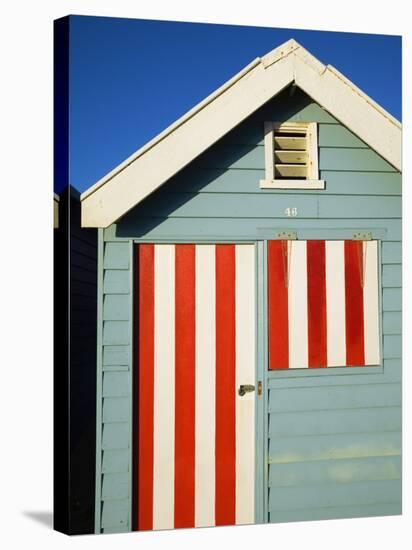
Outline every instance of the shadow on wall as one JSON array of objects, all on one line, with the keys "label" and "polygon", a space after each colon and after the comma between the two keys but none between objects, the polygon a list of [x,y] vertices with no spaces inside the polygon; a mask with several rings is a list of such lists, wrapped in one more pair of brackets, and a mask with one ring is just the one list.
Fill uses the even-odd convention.
[{"label": "shadow on wall", "polygon": [[[230,169],[243,164],[242,158],[247,156],[255,150],[259,149],[258,154],[253,156],[260,161],[254,166],[247,166],[255,170],[256,180],[256,191],[259,191],[259,179],[264,177],[264,120],[271,120],[284,121],[297,114],[313,101],[304,92],[295,87],[287,87],[284,91],[267,103],[190,163],[158,189],[122,217],[116,225],[116,236],[122,238],[143,237],[175,212],[194,199],[198,193]],[[213,211],[204,214],[214,217]],[[261,170],[260,178],[256,175]]]}]

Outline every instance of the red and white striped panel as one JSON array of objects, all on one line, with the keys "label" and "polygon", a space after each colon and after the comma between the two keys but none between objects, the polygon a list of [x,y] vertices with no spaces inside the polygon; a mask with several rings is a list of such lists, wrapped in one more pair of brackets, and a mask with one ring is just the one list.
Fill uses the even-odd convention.
[{"label": "red and white striped panel", "polygon": [[277,241],[268,242],[269,361],[269,368],[273,369],[376,365],[380,363],[379,350],[379,303],[378,280],[378,256],[377,241]]},{"label": "red and white striped panel", "polygon": [[239,245],[143,244],[138,246],[137,334],[138,362],[136,366],[138,409],[135,436],[135,451],[138,455],[135,485],[137,507],[135,523],[138,530],[254,523],[254,499],[255,397],[253,392],[240,397],[237,392],[239,384],[255,384],[255,245]]}]

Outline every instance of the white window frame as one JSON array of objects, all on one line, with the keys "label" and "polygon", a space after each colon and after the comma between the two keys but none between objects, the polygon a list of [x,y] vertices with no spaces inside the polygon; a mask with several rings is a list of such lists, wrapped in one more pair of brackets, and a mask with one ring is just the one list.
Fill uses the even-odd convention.
[{"label": "white window frame", "polygon": [[[266,121],[264,125],[265,133],[264,141],[265,151],[265,179],[260,181],[260,188],[265,189],[325,189],[325,181],[319,179],[318,155],[318,143],[317,122],[281,122]],[[301,132],[305,132],[308,142],[307,152],[309,157],[308,161],[309,171],[309,177],[306,179],[275,179],[275,172],[274,131],[281,129]]]}]

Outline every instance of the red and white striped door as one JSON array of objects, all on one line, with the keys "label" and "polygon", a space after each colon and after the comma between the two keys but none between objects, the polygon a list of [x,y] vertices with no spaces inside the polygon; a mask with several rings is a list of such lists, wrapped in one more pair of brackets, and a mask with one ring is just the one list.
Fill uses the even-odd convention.
[{"label": "red and white striped door", "polygon": [[278,241],[268,242],[269,365],[269,369],[306,368],[376,365],[380,363],[379,328],[378,248],[377,241],[326,241],[322,240],[300,241]]},{"label": "red and white striped door", "polygon": [[241,384],[255,385],[255,333],[256,329],[255,246],[250,244],[193,245],[189,244],[140,244],[136,251],[136,283],[135,346],[137,350],[135,372],[136,387],[135,456],[134,496],[136,529],[141,530],[254,523],[255,404],[254,392],[239,396],[238,389]]}]

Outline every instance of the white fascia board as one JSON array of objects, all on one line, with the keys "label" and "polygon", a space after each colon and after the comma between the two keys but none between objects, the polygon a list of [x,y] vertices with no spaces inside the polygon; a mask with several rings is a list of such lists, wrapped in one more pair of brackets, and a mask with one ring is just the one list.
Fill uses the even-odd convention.
[{"label": "white fascia board", "polygon": [[397,169],[401,171],[401,124],[330,65],[326,66],[292,39],[252,63],[148,143],[81,195],[82,205],[82,227],[107,227],[118,219],[247,117],[293,82],[359,137]]},{"label": "white fascia board", "polygon": [[241,78],[261,62],[260,58],[257,58],[217,89],[174,122],[135,152],[85,191],[81,195],[82,200],[86,198],[122,170],[175,130],[216,98],[237,82]]},{"label": "white fascia board", "polygon": [[122,169],[117,168],[112,178],[82,194],[82,227],[107,227],[122,216],[214,143],[292,82],[293,78],[293,65],[285,56],[266,69],[260,62],[236,81],[236,84],[226,88],[224,92],[217,95],[202,108],[197,110],[193,116],[187,117],[183,124],[178,125],[153,146],[135,158],[126,163]]},{"label": "white fascia board", "polygon": [[401,171],[401,124],[331,66],[324,66],[323,71],[319,66],[316,70],[313,65],[309,63],[295,51],[294,56],[294,73],[296,85],[301,88],[314,100],[352,131],[399,171]]},{"label": "white fascia board", "polygon": [[254,68],[261,63],[266,68],[282,58],[288,55],[298,48],[301,48],[294,39],[290,39],[261,58],[257,58],[254,60],[221,86],[177,120],[118,165],[85,191],[81,195],[81,200],[85,199],[118,173],[179,127],[196,114],[229,88],[235,84],[249,72]]}]

